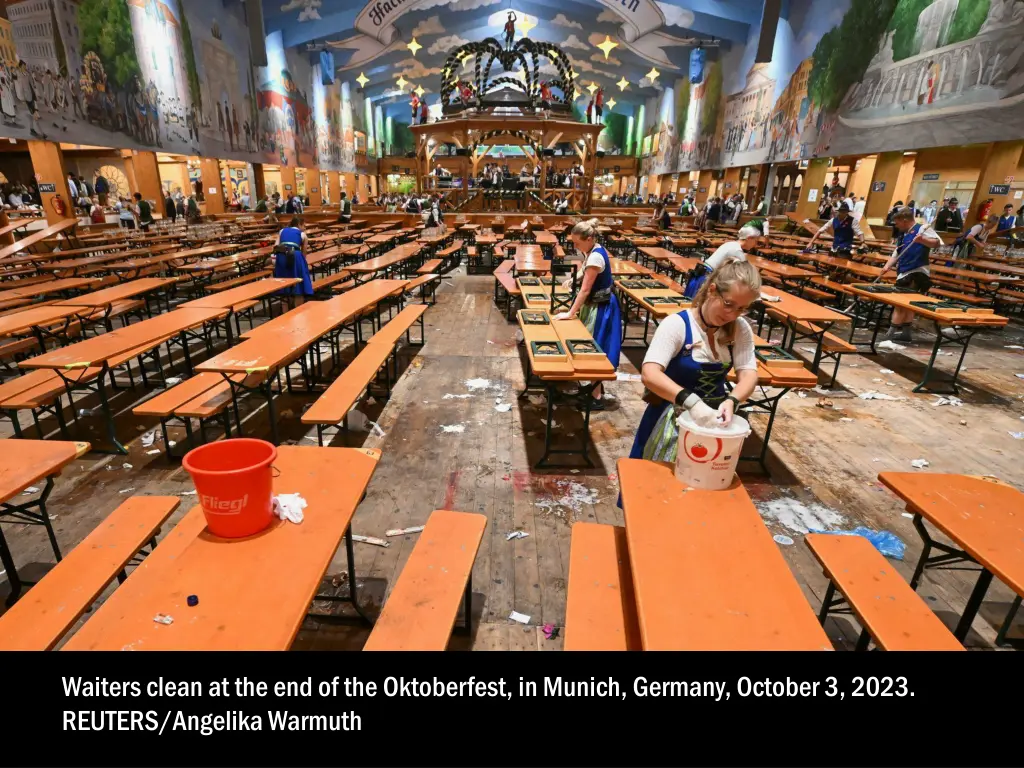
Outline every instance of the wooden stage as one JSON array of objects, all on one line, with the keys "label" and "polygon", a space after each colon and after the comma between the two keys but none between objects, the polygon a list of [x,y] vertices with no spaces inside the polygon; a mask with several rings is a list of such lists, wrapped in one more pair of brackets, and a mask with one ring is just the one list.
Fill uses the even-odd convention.
[{"label": "wooden stage", "polygon": [[[640,381],[613,381],[607,388],[619,404],[590,417],[595,470],[530,472],[543,449],[545,407],[516,397],[524,382],[514,324],[494,305],[492,276],[466,276],[462,267],[438,290],[437,305],[426,314],[426,347],[401,356],[405,371],[388,403],[360,408],[386,432],[386,437],[356,431],[336,437],[333,444],[383,449],[382,459],[352,526],[356,535],[384,538],[385,531],[424,524],[431,510],[444,508],[485,514],[490,520],[474,569],[475,606],[481,621],[472,642],[456,633],[451,648],[558,650],[562,639],[547,640],[541,627],[564,623],[571,522],[624,523],[616,502],[615,461],[627,454],[644,407]],[[1014,323],[1000,333],[980,333],[970,348],[961,380],[963,407],[933,406],[938,396],[912,393],[931,349],[931,337],[917,331],[918,341],[907,349],[871,357],[855,354],[844,356],[837,392],[827,394],[836,408],[816,407],[820,394],[791,391],[781,403],[769,454],[770,479],[749,467],[741,475],[772,532],[795,539],[794,546],[779,545],[816,611],[827,583],[795,527],[796,521],[839,514],[847,530],[859,525],[895,532],[908,545],[905,560],[894,565],[908,581],[921,546],[901,503],[876,480],[880,471],[912,472],[911,460],[928,459],[929,471],[995,475],[1019,488],[1024,487],[1024,443],[1008,433],[1024,431],[1024,378],[1024,350],[1005,349],[1005,345],[1024,345],[1024,330]],[[131,415],[131,408],[148,395],[142,388],[115,396],[119,433],[132,438],[128,457],[88,453],[65,469],[48,506],[61,547],[68,552],[128,495],[171,495],[193,490],[181,465],[142,445],[142,436],[159,425]],[[360,592],[374,615],[416,542],[416,534],[391,537],[387,549],[362,542],[355,545]],[[949,627],[954,626],[974,585],[972,573],[931,570],[918,591]],[[5,533],[26,579],[33,579],[52,556],[42,528],[5,524]],[[319,625],[308,618],[294,647],[302,649],[360,649],[368,633],[360,626]],[[996,579],[965,645],[990,648],[1013,595]],[[298,416],[314,396],[296,392],[277,401],[282,442],[316,446],[315,432],[304,428]],[[860,628],[842,615],[829,618],[825,630],[837,648],[853,648]],[[245,418],[245,435],[266,437],[269,433],[264,404]],[[564,437],[581,429],[582,417],[562,406],[553,415]],[[346,591],[343,547],[333,562],[327,585]],[[84,416],[79,440],[104,434],[99,417]],[[644,350],[628,348],[619,372],[636,373]],[[196,495],[185,496],[168,524],[173,525],[196,504]],[[902,400],[860,400],[855,393],[877,391]],[[528,627],[508,621],[512,610],[531,617]],[[513,405],[508,413],[496,410],[496,401]],[[763,416],[754,416],[755,433],[763,429]],[[526,538],[507,538],[515,529],[528,533]],[[1022,618],[1009,635],[1020,636]]]}]

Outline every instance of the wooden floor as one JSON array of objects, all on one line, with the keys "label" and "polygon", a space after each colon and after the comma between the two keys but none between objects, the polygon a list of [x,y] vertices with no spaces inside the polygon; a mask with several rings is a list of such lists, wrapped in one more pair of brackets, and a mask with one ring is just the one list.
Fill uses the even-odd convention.
[{"label": "wooden floor", "polygon": [[[402,358],[406,369],[389,402],[360,407],[386,435],[361,432],[338,436],[334,444],[382,448],[382,462],[354,521],[354,533],[381,538],[386,530],[423,524],[432,510],[442,508],[484,513],[490,520],[475,566],[473,580],[478,627],[472,639],[455,636],[451,648],[560,650],[562,637],[547,639],[542,627],[564,623],[571,524],[578,520],[622,524],[615,470],[617,459],[628,454],[643,408],[641,383],[626,376],[608,387],[618,404],[593,416],[590,430],[596,469],[532,472],[542,452],[544,401],[516,398],[524,379],[517,344],[517,330],[493,304],[493,277],[464,275],[460,269],[440,288],[437,305],[426,313],[428,345]],[[993,475],[1024,488],[1024,442],[1009,433],[1024,432],[1024,374],[1024,351],[1004,348],[1024,344],[1024,330],[1013,324],[1002,333],[979,336],[965,362],[963,406],[934,406],[937,396],[912,394],[931,348],[930,336],[899,353],[845,357],[830,409],[817,405],[825,395],[789,393],[782,403],[772,439],[770,477],[744,466],[740,472],[772,532],[792,537],[794,545],[780,545],[811,604],[817,611],[826,583],[799,535],[816,526],[848,529],[861,525],[893,532],[907,544],[907,555],[896,567],[908,578],[921,546],[900,503],[876,481],[882,470],[911,471],[911,460],[925,458],[930,471]],[[117,396],[119,430],[133,439],[128,457],[91,453],[68,468],[58,480],[50,505],[59,542],[67,552],[129,494],[181,494],[193,488],[180,464],[146,452],[141,440],[156,424],[131,416],[130,409],[148,394],[142,389]],[[390,539],[389,548],[356,543],[357,586],[375,614],[417,540],[415,534]],[[919,590],[943,621],[953,627],[974,582],[971,572],[929,570]],[[327,624],[308,619],[294,647],[305,649],[360,649],[367,633],[361,626]],[[42,529],[4,524],[5,535],[27,578],[40,574],[51,555]],[[966,645],[989,648],[1012,598],[1011,592],[995,581]],[[282,440],[315,446],[315,434],[304,430],[297,416],[313,395],[281,396]],[[837,648],[852,648],[860,629],[840,616],[825,627]],[[346,593],[344,548],[337,555],[322,589]],[[563,407],[553,415],[561,434],[578,436],[583,424],[580,415]],[[265,409],[256,409],[246,420],[246,435],[267,437]],[[630,349],[619,370],[623,374],[636,374],[644,350]],[[82,439],[100,438],[99,425],[84,417]],[[873,390],[901,399],[895,401],[859,399],[856,394]],[[185,495],[172,524],[196,503],[196,496]],[[507,619],[512,610],[531,617],[527,627]],[[314,607],[349,616],[350,607],[325,604]],[[765,417],[753,417],[755,432],[762,432]],[[529,536],[508,540],[515,529]]]}]

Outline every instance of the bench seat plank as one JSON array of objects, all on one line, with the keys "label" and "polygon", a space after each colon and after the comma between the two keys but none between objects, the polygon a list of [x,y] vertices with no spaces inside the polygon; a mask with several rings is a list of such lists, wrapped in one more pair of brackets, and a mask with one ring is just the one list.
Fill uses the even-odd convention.
[{"label": "bench seat plank", "polygon": [[625,527],[577,521],[572,527],[564,646],[564,650],[641,650],[642,644],[637,619]]},{"label": "bench seat plank", "polygon": [[474,562],[487,522],[487,517],[481,514],[440,510],[432,512],[387,600],[363,650],[444,650],[447,646],[471,575]]},{"label": "bench seat plank", "polygon": [[406,307],[392,319],[379,331],[368,340],[368,345],[381,344],[393,347],[401,337],[427,310],[427,305],[421,304],[414,304]]},{"label": "bench seat plank", "polygon": [[827,575],[843,595],[863,627],[867,630],[878,646],[887,650],[965,650],[937,616],[877,549],[865,537],[822,534],[808,534],[804,540]]},{"label": "bench seat plank", "polygon": [[118,507],[0,618],[0,650],[49,650],[53,647],[128,563],[154,536],[160,527],[180,504],[178,496],[137,496],[129,499]]},{"label": "bench seat plank", "polygon": [[378,372],[387,362],[393,351],[393,346],[379,343],[367,345],[328,388],[301,417],[303,424],[325,424],[332,425],[340,423]]}]

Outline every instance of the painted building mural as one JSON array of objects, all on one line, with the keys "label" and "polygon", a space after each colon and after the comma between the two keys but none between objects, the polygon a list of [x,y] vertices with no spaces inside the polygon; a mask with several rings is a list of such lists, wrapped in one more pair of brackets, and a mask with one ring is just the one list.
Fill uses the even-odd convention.
[{"label": "painted building mural", "polygon": [[1024,4],[1018,0],[840,0],[834,3],[793,0],[788,18],[780,20],[771,63],[753,63],[759,29],[753,27],[746,46],[710,52],[702,81],[693,83],[685,76],[667,84],[657,99],[646,105],[645,135],[651,137],[650,173],[657,174],[891,150],[1017,139],[1024,120]]},{"label": "painted building mural", "polygon": [[81,144],[131,148],[295,166],[318,166],[325,170],[355,171],[355,132],[366,111],[361,93],[343,104],[343,83],[324,84],[319,62],[306,53],[282,47],[280,32],[267,37],[268,67],[252,67],[243,4],[214,0],[204,3],[167,0],[0,0],[5,38],[10,34],[14,55],[0,55],[0,136],[25,139],[38,138]]}]

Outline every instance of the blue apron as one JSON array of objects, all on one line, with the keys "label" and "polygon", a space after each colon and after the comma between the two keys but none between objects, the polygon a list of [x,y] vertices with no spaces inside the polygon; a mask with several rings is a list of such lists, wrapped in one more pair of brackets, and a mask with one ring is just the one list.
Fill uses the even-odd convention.
[{"label": "blue apron", "polygon": [[281,244],[290,244],[295,246],[294,255],[279,252],[275,254],[275,263],[273,277],[278,278],[299,278],[303,281],[280,291],[284,295],[297,295],[312,296],[314,292],[308,266],[305,258],[301,251],[302,233],[297,227],[287,227],[281,231],[280,240]]},{"label": "blue apron", "polygon": [[843,221],[838,216],[831,219],[831,225],[833,233],[833,242],[832,251],[851,251],[854,243],[854,238],[853,219],[849,216]]},{"label": "blue apron", "polygon": [[598,274],[587,300],[580,313],[580,319],[600,347],[605,353],[614,368],[618,369],[622,339],[622,322],[619,304],[612,292],[614,281],[609,255],[603,246],[597,244],[591,253],[598,252],[604,261],[604,269]]},{"label": "blue apron", "polygon": [[[726,397],[726,379],[732,365],[720,362],[700,363],[692,357],[693,334],[687,310],[679,313],[685,324],[685,341],[681,351],[669,364],[665,372],[675,383],[694,392],[710,407],[717,408]],[[673,403],[663,402],[659,404],[649,404],[641,420],[629,457],[658,461],[675,462],[678,442],[678,428],[676,424],[676,408]],[[731,360],[732,354],[732,345],[728,346]]]}]

